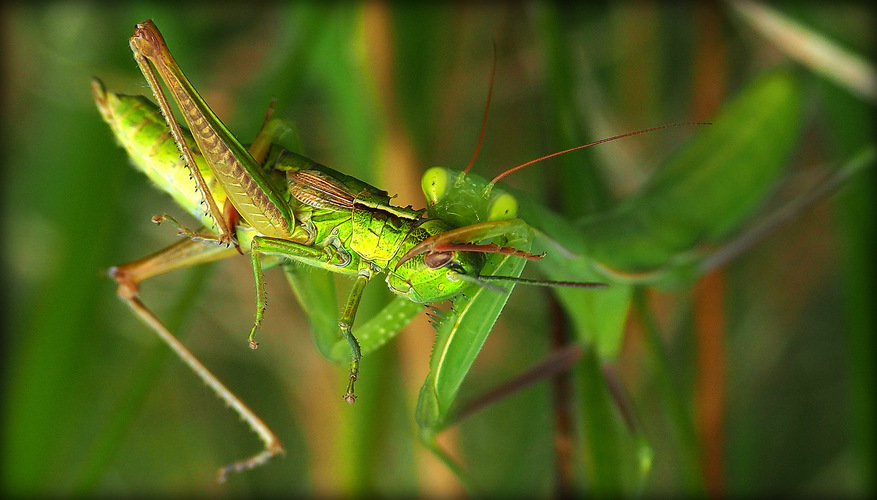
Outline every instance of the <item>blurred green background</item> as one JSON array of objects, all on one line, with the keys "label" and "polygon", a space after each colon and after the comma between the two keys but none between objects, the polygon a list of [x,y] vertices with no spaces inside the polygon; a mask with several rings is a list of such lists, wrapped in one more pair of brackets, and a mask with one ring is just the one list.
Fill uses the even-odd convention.
[{"label": "blurred green background", "polygon": [[[29,495],[109,494],[369,494],[444,496],[463,493],[459,481],[414,441],[413,408],[427,369],[432,332],[422,317],[386,347],[364,360],[360,400],[350,409],[341,399],[345,370],[320,358],[281,273],[268,273],[270,304],[257,353],[245,347],[254,309],[250,260],[243,258],[156,278],[144,284],[143,297],[201,359],[272,426],[287,446],[287,456],[218,486],[214,469],[258,450],[257,439],[120,303],[105,270],[175,242],[175,230],[150,224],[150,215],[182,212],[131,167],[92,103],[88,80],[98,75],[113,92],[149,93],[126,44],[136,22],[153,18],[191,81],[244,143],[256,135],[272,97],[277,115],[297,122],[309,157],[398,194],[398,205],[423,206],[418,177],[429,165],[464,167],[477,143],[495,44],[497,69],[491,113],[476,170],[489,176],[538,156],[614,134],[672,122],[709,119],[721,104],[766,70],[789,67],[800,81],[805,97],[803,133],[786,179],[766,210],[818,183],[826,171],[841,166],[872,139],[875,89],[868,52],[874,45],[874,14],[860,3],[780,3],[775,10],[804,27],[804,41],[826,39],[865,60],[865,82],[857,88],[853,63],[822,69],[812,60],[791,57],[787,47],[765,36],[767,28],[725,4],[640,2],[581,6],[527,3],[428,6],[339,3],[262,4],[138,3],[122,7],[82,2],[3,5],[3,107],[6,343],[3,385],[3,491]],[[807,210],[724,268],[690,287],[646,291],[670,365],[655,365],[645,353],[641,321],[630,321],[618,368],[656,455],[642,493],[798,494],[864,496],[874,487],[873,310],[873,173],[870,169],[846,184],[838,194]],[[444,434],[441,440],[484,492],[547,495],[557,490],[549,386],[543,382],[502,401]],[[534,364],[548,351],[551,316],[547,292],[517,288],[463,389],[463,398],[473,396]],[[618,142],[563,158],[567,164],[593,162],[606,171],[616,197],[628,194],[693,131],[681,127]],[[507,180],[546,202],[554,164],[546,162]],[[556,207],[575,216],[603,203],[584,187],[577,203]],[[669,377],[680,400],[670,404],[652,381]],[[682,409],[690,429],[668,415],[667,406]],[[679,444],[686,435],[695,436],[694,449]]]}]

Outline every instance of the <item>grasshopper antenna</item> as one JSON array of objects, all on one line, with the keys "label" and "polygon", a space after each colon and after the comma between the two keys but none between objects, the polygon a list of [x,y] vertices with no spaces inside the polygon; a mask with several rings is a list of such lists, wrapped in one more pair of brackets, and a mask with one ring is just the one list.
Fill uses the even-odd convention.
[{"label": "grasshopper antenna", "polygon": [[506,276],[480,275],[477,279],[487,281],[502,281],[525,285],[549,287],[584,288],[608,288],[609,284],[600,282],[578,282],[562,281],[540,280],[536,280],[516,277]]},{"label": "grasshopper antenna", "polygon": [[493,40],[493,61],[489,85],[489,89],[478,142],[474,153],[467,166],[463,171],[463,174],[468,173],[472,168],[481,148],[485,133],[487,120],[491,101],[495,78],[497,56],[496,55],[496,44]]},{"label": "grasshopper antenna", "polygon": [[673,127],[699,125],[709,125],[712,123],[706,122],[683,122],[663,125],[617,135],[606,138],[543,156],[509,169],[496,176],[488,185],[485,190],[489,192],[496,183],[503,178],[526,167],[545,160],[571,152],[612,141],[632,136],[656,131]]},{"label": "grasshopper antenna", "polygon": [[467,282],[476,284],[484,288],[501,293],[508,291],[501,287],[489,282],[494,281],[512,282],[516,284],[549,287],[584,288],[608,288],[609,284],[598,282],[576,282],[564,281],[536,280],[510,276],[504,276],[484,275],[472,276],[464,274],[455,274],[456,278]]}]

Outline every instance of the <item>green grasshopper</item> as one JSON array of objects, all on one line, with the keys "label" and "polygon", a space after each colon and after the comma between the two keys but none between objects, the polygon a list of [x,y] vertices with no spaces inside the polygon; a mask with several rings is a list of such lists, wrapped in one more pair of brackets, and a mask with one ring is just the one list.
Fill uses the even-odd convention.
[{"label": "green grasshopper", "polygon": [[[200,229],[187,229],[165,214],[152,218],[157,223],[170,220],[186,238],[152,255],[110,269],[110,275],[119,283],[118,293],[139,318],[146,322],[209,387],[250,425],[266,446],[259,454],[219,469],[221,481],[229,471],[250,469],[283,452],[282,444],[271,429],[211,373],[138,298],[139,284],[147,278],[177,269],[250,252],[255,277],[257,310],[248,341],[253,349],[266,307],[263,269],[280,264],[294,283],[296,263],[346,275],[356,280],[336,324],[322,329],[335,330],[320,337],[332,339],[319,349],[332,360],[350,359],[344,400],[353,404],[361,356],[381,346],[428,304],[452,300],[454,308],[436,319],[437,337],[430,374],[421,392],[417,415],[427,444],[447,414],[461,382],[517,282],[585,288],[606,286],[595,282],[532,281],[519,279],[525,260],[540,260],[544,255],[529,252],[535,230],[517,216],[517,199],[494,186],[502,177],[544,159],[597,144],[665,127],[623,134],[549,155],[509,169],[490,182],[468,173],[476,156],[462,173],[438,167],[427,170],[422,181],[428,209],[392,206],[387,192],[319,164],[293,151],[301,149],[292,126],[280,119],[267,120],[251,146],[245,149],[211,110],[178,67],[156,26],[150,20],[139,24],[129,42],[135,58],[155,96],[158,106],[143,97],[109,93],[97,79],[91,85],[98,108],[137,167],[204,225]],[[353,334],[352,326],[365,285],[377,274],[386,274],[387,285],[398,297]],[[158,79],[165,83],[188,125],[188,130],[177,122]],[[300,283],[296,291],[307,311],[308,284]],[[507,289],[495,285],[491,281],[511,282]]]}]

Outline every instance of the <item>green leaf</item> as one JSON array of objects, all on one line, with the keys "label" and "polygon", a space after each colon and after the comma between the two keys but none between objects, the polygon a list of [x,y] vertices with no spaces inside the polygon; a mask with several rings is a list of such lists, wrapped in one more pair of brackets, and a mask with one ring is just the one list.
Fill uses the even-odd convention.
[{"label": "green leaf", "polygon": [[333,361],[349,360],[349,347],[340,358],[335,358],[333,348],[341,337],[338,321],[338,309],[336,300],[334,276],[327,272],[305,268],[299,265],[285,265],[283,269],[288,282],[295,296],[308,318],[314,343],[321,355]]},{"label": "green leaf", "polygon": [[615,270],[627,273],[649,272],[667,265],[675,258],[703,243],[714,242],[726,236],[744,222],[763,201],[782,174],[800,127],[800,94],[795,80],[789,73],[777,72],[761,77],[721,111],[712,125],[706,127],[635,195],[624,200],[607,213],[584,220],[579,227],[587,244],[589,257]]},{"label": "green leaf", "polygon": [[[418,424],[427,437],[438,432],[458,394],[461,383],[469,371],[514,288],[510,285],[507,291],[502,293],[490,289],[473,287],[473,291],[455,301],[453,311],[444,318],[437,327],[438,332],[430,359],[430,372],[419,396],[416,416]],[[493,256],[484,267],[483,274],[519,277],[526,261],[520,258],[507,256]],[[509,244],[523,250],[529,249],[529,243],[509,241]]]}]

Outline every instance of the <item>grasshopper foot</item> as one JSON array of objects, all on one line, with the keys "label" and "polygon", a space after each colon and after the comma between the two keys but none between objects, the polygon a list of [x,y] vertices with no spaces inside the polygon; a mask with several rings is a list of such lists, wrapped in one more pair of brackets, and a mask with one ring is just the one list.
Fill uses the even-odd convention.
[{"label": "grasshopper foot", "polygon": [[227,246],[234,245],[238,252],[242,253],[236,237],[230,233],[222,234],[218,236],[212,233],[201,230],[193,230],[182,225],[171,216],[166,214],[156,215],[151,218],[151,222],[159,225],[165,222],[169,222],[177,227],[180,236],[189,238],[196,241],[219,244],[223,244]]},{"label": "grasshopper foot", "polygon": [[354,385],[357,378],[357,374],[358,370],[351,369],[349,375],[349,380],[346,393],[342,396],[347,403],[351,405],[355,403],[356,397],[354,390]]},{"label": "grasshopper foot", "polygon": [[229,473],[234,472],[241,472],[253,469],[264,464],[277,455],[285,454],[282,443],[276,438],[267,445],[265,450],[247,459],[230,464],[220,468],[217,475],[217,479],[219,483],[224,483],[227,479]]},{"label": "grasshopper foot", "polygon": [[248,343],[250,347],[250,348],[254,350],[258,348],[258,343],[255,338],[255,336],[256,332],[259,327],[259,325],[255,325],[251,331],[248,337]]}]

